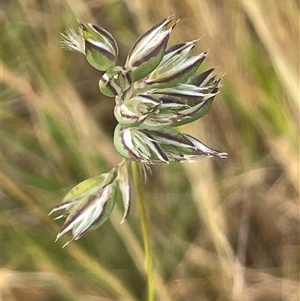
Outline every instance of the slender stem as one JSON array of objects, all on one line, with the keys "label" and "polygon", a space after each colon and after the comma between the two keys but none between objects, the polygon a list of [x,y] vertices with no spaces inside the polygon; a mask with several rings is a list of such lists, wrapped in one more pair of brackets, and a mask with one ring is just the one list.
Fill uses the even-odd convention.
[{"label": "slender stem", "polygon": [[147,281],[148,301],[154,301],[154,290],[153,275],[153,271],[152,252],[150,239],[149,222],[146,212],[144,196],[143,191],[142,182],[138,162],[132,160],[132,164],[131,162],[133,176],[135,187],[136,185],[136,190],[140,213],[141,224],[143,239],[144,248],[146,259]]}]

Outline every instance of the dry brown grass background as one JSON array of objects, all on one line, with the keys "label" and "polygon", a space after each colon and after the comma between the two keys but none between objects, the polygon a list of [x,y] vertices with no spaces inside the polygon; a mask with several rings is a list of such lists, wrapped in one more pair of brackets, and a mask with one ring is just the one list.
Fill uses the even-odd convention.
[{"label": "dry brown grass background", "polygon": [[137,37],[165,17],[174,14],[180,19],[170,41],[175,43],[198,38],[197,52],[210,50],[204,68],[216,67],[216,73],[223,76],[221,89],[210,112],[204,118],[183,129],[211,146],[229,153],[228,160],[202,160],[196,163],[154,167],[145,188],[148,207],[150,213],[154,251],[157,300],[166,301],[214,300],[277,301],[299,301],[299,223],[300,219],[299,196],[299,2],[295,0],[280,1],[264,0],[150,0],[42,0],[3,0],[1,6],[1,168],[1,263],[1,292],[3,301],[30,300],[145,301],[145,271],[138,215],[133,195],[131,216],[125,224],[119,225],[121,212],[115,210],[110,221],[80,240],[62,249],[64,240],[54,243],[60,224],[51,220],[47,214],[72,186],[87,178],[107,171],[121,159],[112,146],[112,134],[115,123],[113,115],[113,100],[103,97],[97,89],[101,74],[88,65],[83,56],[62,50],[59,45],[60,32],[77,25],[76,19],[97,24],[107,29],[115,36],[121,50],[119,64],[123,63],[127,52]]}]

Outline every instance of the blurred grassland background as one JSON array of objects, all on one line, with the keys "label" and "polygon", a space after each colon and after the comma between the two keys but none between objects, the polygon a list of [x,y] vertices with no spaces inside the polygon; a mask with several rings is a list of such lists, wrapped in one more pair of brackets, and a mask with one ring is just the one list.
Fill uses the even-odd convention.
[{"label": "blurred grassland background", "polygon": [[299,223],[300,219],[299,198],[299,2],[295,0],[280,1],[264,0],[176,0],[3,0],[1,6],[1,220],[1,292],[3,301],[29,300],[60,301],[68,300],[101,301],[145,301],[145,269],[138,213],[133,192],[131,214],[126,224],[120,225],[122,206],[113,212],[111,220],[98,229],[62,249],[67,237],[54,243],[61,221],[52,221],[48,214],[70,189],[84,179],[106,172],[121,159],[112,146],[112,134],[116,122],[113,116],[114,100],[101,96],[97,85],[102,73],[93,69],[81,55],[64,51],[59,45],[60,32],[77,25],[76,19],[100,25],[108,30],[115,36],[120,48],[119,64],[123,64],[127,52],[138,36],[167,16],[174,14],[181,19],[173,32],[170,42],[175,43],[200,38],[197,47],[198,53],[209,49],[209,55],[201,69],[216,67],[216,73],[222,76],[222,87],[209,113],[200,120],[182,129],[210,146],[229,153],[229,159],[204,159],[195,163],[154,166],[145,187],[147,203],[151,221],[155,266],[157,300],[164,301],[214,300],[279,301],[299,301]]}]

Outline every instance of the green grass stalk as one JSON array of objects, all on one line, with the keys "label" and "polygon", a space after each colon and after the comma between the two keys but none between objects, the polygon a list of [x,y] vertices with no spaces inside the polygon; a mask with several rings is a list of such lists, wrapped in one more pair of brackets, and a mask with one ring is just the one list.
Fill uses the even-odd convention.
[{"label": "green grass stalk", "polygon": [[150,235],[150,231],[149,220],[146,211],[144,195],[143,190],[143,186],[140,173],[138,162],[132,161],[131,165],[134,182],[136,188],[136,192],[140,214],[140,219],[142,231],[143,240],[144,248],[146,259],[147,281],[147,288],[148,296],[147,301],[154,301],[154,292],[153,271],[152,250],[151,246]]}]

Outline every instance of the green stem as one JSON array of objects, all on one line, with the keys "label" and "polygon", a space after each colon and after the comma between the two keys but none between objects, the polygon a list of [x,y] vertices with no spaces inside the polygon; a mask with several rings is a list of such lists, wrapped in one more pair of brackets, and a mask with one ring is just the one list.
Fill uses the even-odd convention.
[{"label": "green stem", "polygon": [[140,173],[138,162],[132,161],[131,165],[132,169],[133,177],[136,188],[137,197],[138,201],[140,214],[141,224],[143,239],[144,248],[146,259],[147,283],[148,297],[147,301],[154,301],[154,294],[153,271],[152,252],[150,238],[149,223],[148,218],[146,212],[144,196],[143,191],[143,186]]}]

